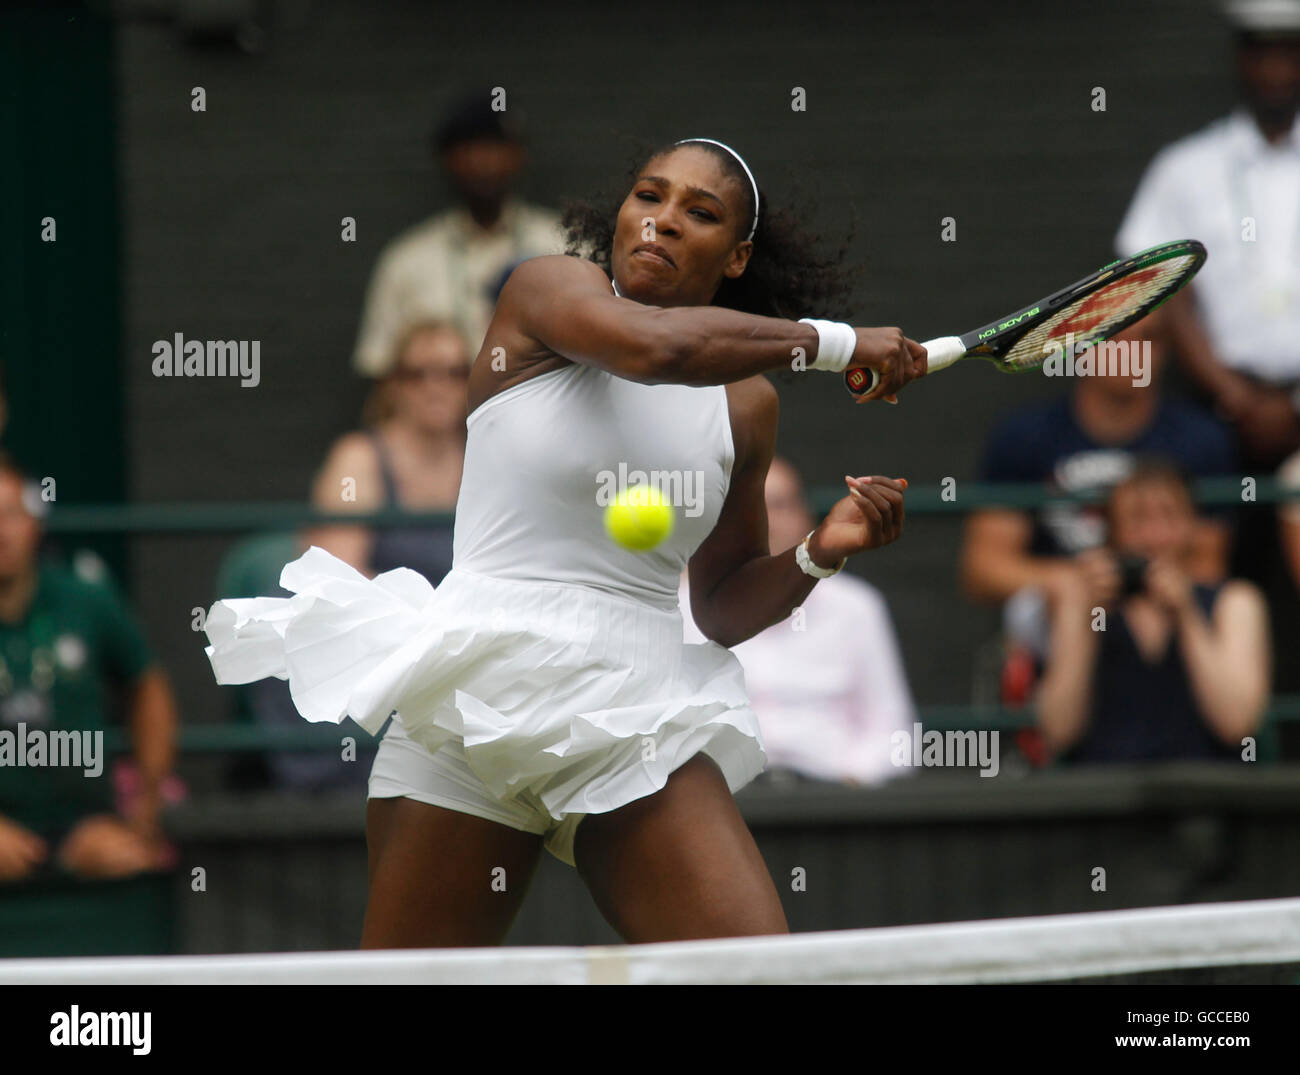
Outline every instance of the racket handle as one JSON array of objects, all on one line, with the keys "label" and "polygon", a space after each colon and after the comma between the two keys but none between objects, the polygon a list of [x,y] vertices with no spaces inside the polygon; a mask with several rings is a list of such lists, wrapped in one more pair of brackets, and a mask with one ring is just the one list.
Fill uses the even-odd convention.
[{"label": "racket handle", "polygon": [[965,356],[967,349],[960,337],[954,336],[935,338],[921,344],[927,349],[927,371],[931,372],[948,367]]},{"label": "racket handle", "polygon": [[[948,367],[965,356],[967,350],[960,337],[949,336],[932,339],[923,343],[927,353],[927,371],[932,372]],[[863,367],[857,367],[845,371],[844,377],[849,391],[856,396],[868,394],[876,388],[880,379],[877,371]]]}]

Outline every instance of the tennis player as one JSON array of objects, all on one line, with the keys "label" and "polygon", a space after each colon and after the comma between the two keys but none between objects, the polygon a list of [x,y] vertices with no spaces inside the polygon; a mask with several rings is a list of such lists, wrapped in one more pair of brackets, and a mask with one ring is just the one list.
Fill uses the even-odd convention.
[{"label": "tennis player", "polygon": [[[612,221],[589,210],[570,214],[570,238],[588,254],[527,260],[509,276],[470,378],[465,466],[456,512],[453,568],[436,588],[402,568],[370,580],[317,547],[286,567],[281,582],[295,597],[218,601],[207,618],[208,652],[219,683],[237,683],[272,675],[288,679],[297,709],[310,721],[353,719],[376,735],[395,711],[370,773],[367,827],[370,885],[362,948],[469,946],[502,942],[543,847],[578,870],[606,918],[627,942],[783,933],[788,931],[777,890],[731,796],[766,764],[740,665],[727,648],[788,617],[820,579],[841,570],[848,556],[897,540],[904,522],[903,479],[846,477],[847,494],[799,546],[770,556],[763,488],[776,437],[778,396],[764,372],[792,368],[841,373],[850,364],[876,369],[883,382],[869,398],[890,398],[926,369],[925,349],[897,330],[785,316],[817,307],[841,282],[786,213],[771,214],[749,168],[735,151],[710,139],[687,139],[650,156]],[[602,519],[611,480],[639,471],[677,498],[672,535],[648,552],[633,552],[607,538]],[[688,562],[694,620],[710,642],[684,645],[677,578]]]}]

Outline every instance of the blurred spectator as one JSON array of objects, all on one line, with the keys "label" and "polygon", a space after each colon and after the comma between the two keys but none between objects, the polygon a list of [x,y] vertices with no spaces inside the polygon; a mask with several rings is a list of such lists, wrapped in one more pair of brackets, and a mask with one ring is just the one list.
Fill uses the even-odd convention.
[{"label": "blurred spectator", "polygon": [[[890,737],[897,729],[911,733],[916,716],[887,605],[879,590],[855,576],[843,573],[818,581],[800,608],[788,619],[731,648],[743,667],[753,709],[758,717],[769,762],[766,780],[799,777],[864,784],[881,782],[904,771],[892,765]],[[765,487],[771,555],[777,555],[797,545],[815,526],[795,468],[780,457],[771,463]],[[687,642],[700,643],[706,640],[691,618],[688,575],[683,573],[679,594]]]},{"label": "blurred spectator", "polygon": [[396,350],[397,339],[411,322],[429,318],[450,321],[461,331],[474,358],[481,346],[491,316],[500,277],[507,268],[530,257],[565,251],[558,214],[512,198],[511,190],[527,162],[520,128],[510,112],[494,111],[492,94],[486,90],[466,97],[449,112],[434,134],[434,148],[460,204],[406,231],[386,246],[377,264],[368,289],[353,365],[358,373],[371,378],[383,376]]},{"label": "blurred spectator", "polygon": [[[341,436],[331,448],[312,489],[312,504],[322,511],[370,513],[390,507],[415,512],[454,511],[464,462],[467,408],[466,384],[472,358],[462,337],[450,323],[423,320],[408,327],[396,344],[395,360],[368,400],[363,420],[368,428]],[[389,527],[374,530],[359,526],[335,525],[315,527],[304,535],[304,545],[317,544],[371,577],[398,566],[420,571],[436,587],[451,566],[453,528],[449,525]]]},{"label": "blurred spectator", "polygon": [[1173,341],[1193,382],[1235,424],[1248,462],[1272,467],[1300,446],[1300,123],[1300,0],[1257,0],[1226,5],[1235,30],[1237,79],[1243,104],[1238,111],[1159,151],[1142,179],[1116,239],[1124,255],[1172,239],[1195,237],[1205,242],[1210,256],[1195,281],[1168,304]]},{"label": "blurred spectator", "polygon": [[[411,325],[397,342],[397,358],[366,401],[362,430],[345,434],[333,444],[313,486],[312,504],[322,511],[368,513],[394,507],[413,512],[454,511],[463,467],[467,409],[466,382],[471,360],[464,341],[454,326],[442,321],[421,321]],[[305,530],[296,543],[295,555],[315,543],[370,577],[401,566],[416,570],[436,586],[451,568],[454,527],[450,524],[376,527],[324,524]],[[362,788],[369,774],[361,758],[345,761],[332,752],[279,751],[267,758],[272,781],[280,787],[309,792]],[[254,722],[296,730],[302,726],[286,682],[270,677],[245,686],[247,708]],[[276,576],[285,558],[284,546],[271,538],[259,547],[275,560]],[[267,589],[254,582],[248,592],[290,596],[276,584]],[[348,725],[344,733],[368,740],[359,728]]]},{"label": "blurred spectator", "polygon": [[1068,762],[1126,762],[1185,759],[1240,759],[1243,738],[1256,735],[1268,697],[1271,662],[1266,607],[1258,588],[1241,579],[1210,586],[1196,584],[1183,566],[1192,548],[1196,517],[1190,484],[1181,469],[1165,461],[1145,459],[1111,493],[1107,503],[1110,539],[1107,548],[1082,553],[1081,570],[1065,577],[1054,605],[1049,659],[1037,699],[1038,724],[1050,751]]},{"label": "blurred spectator", "polygon": [[44,506],[38,490],[6,456],[0,459],[0,728],[16,753],[19,739],[56,732],[104,732],[108,727],[112,685],[129,688],[129,715],[135,770],[124,814],[115,813],[117,798],[113,769],[105,759],[100,776],[86,776],[86,766],[17,766],[15,754],[0,763],[0,880],[15,881],[56,866],[83,877],[122,877],[171,865],[172,853],[162,836],[158,819],[174,757],[176,710],[171,688],[129,609],[107,581],[93,582],[38,556]]},{"label": "blurred spectator", "polygon": [[[1160,385],[1165,348],[1162,319],[1157,311],[1116,337],[1132,349],[1143,340],[1150,341],[1151,379],[1144,387],[1129,375],[1093,375],[1073,379],[1067,395],[1014,412],[994,430],[986,448],[981,480],[992,483],[1041,483],[1049,490],[1073,494],[1105,491],[1128,476],[1138,455],[1159,455],[1173,459],[1197,477],[1236,474],[1237,462],[1229,431],[1201,408],[1166,397]],[[961,570],[966,593],[978,600],[1007,603],[1004,616],[1008,642],[1040,661],[1045,652],[1049,603],[1059,590],[1078,581],[1080,554],[1106,541],[1104,510],[1101,505],[1061,502],[1033,511],[1004,508],[980,509],[967,518]],[[1194,520],[1187,569],[1200,582],[1218,581],[1226,574],[1232,532],[1221,513]]]}]

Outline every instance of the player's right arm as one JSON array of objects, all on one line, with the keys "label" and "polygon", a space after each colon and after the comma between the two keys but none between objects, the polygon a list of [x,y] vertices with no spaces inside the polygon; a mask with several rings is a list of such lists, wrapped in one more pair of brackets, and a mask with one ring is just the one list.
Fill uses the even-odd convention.
[{"label": "player's right arm", "polygon": [[[548,256],[526,260],[511,275],[498,302],[498,318],[503,316],[540,349],[551,352],[577,363],[594,366],[633,381],[649,384],[671,383],[698,386],[727,384],[792,365],[800,347],[809,365],[817,355],[818,334],[812,326],[793,320],[752,315],[717,307],[654,307],[614,295],[604,272],[592,262],[569,256]],[[851,364],[877,369],[883,381],[875,396],[891,395],[924,370],[924,349],[894,328],[861,328]]]}]

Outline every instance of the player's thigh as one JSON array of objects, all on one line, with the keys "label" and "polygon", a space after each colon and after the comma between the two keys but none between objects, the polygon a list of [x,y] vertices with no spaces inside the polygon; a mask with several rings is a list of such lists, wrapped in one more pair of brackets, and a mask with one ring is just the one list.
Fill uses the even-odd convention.
[{"label": "player's thigh", "polygon": [[577,828],[574,860],[603,916],[629,943],[786,933],[789,928],[773,880],[716,763],[699,754],[672,774],[663,790],[610,812],[587,815]]},{"label": "player's thigh", "polygon": [[361,948],[472,946],[499,944],[515,918],[538,860],[543,838],[487,819],[402,797],[369,799],[367,809],[370,885]]}]

